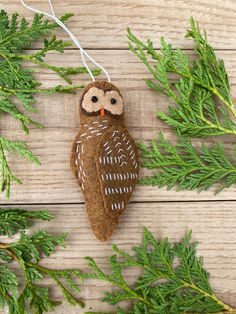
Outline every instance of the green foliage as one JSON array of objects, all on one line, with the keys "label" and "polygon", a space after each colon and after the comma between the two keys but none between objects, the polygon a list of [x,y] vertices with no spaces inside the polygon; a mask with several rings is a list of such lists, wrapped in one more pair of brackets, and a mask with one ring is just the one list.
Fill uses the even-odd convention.
[{"label": "green foliage", "polygon": [[[51,35],[53,30],[58,27],[56,23],[52,23],[42,17],[42,15],[35,14],[33,21],[30,23],[24,18],[18,20],[18,14],[16,13],[9,17],[6,11],[1,10],[0,13],[0,114],[8,114],[13,118],[19,121],[24,132],[28,133],[31,125],[41,128],[43,126],[29,117],[26,112],[38,112],[34,105],[35,101],[34,94],[53,94],[57,92],[62,92],[66,93],[73,92],[78,88],[84,87],[81,85],[73,85],[69,76],[88,72],[84,67],[63,67],[51,65],[45,62],[45,58],[48,52],[56,52],[63,53],[65,48],[72,44],[69,42],[58,39],[53,34],[50,39],[45,39],[43,48],[36,52],[31,54],[23,52],[30,47],[32,43],[39,41],[41,37]],[[9,199],[10,193],[10,186],[12,181],[19,183],[22,182],[12,174],[6,156],[5,151],[14,152],[22,157],[27,157],[31,162],[40,163],[29,150],[25,143],[19,141],[14,142],[1,136],[0,147],[0,157],[1,191],[6,187],[6,195]],[[40,88],[40,82],[35,79],[33,75],[33,70],[26,66],[28,62],[50,70],[54,72],[67,82],[70,85],[59,85],[49,88]],[[65,14],[61,19],[64,23],[74,14]],[[101,72],[95,69],[92,74],[97,75]],[[20,107],[24,109],[23,113]]]},{"label": "green foliage", "polygon": [[[31,225],[31,219],[51,220],[52,216],[46,210],[38,211],[27,211],[23,209],[15,209],[8,208],[6,209],[0,209],[0,235],[5,235],[10,236],[21,231],[20,238],[15,242],[0,242],[0,308],[8,307],[8,314],[42,313],[52,310],[56,306],[61,304],[61,302],[51,298],[48,287],[40,286],[44,277],[48,277],[52,279],[59,289],[67,302],[72,305],[80,305],[82,308],[84,303],[74,296],[73,292],[77,294],[80,290],[76,281],[79,275],[77,270],[71,270],[63,269],[55,270],[44,267],[39,264],[43,255],[49,257],[55,250],[58,245],[63,246],[66,236],[65,234],[57,235],[53,235],[41,230],[29,235],[25,233],[25,229]],[[22,288],[18,278],[11,267],[12,262],[17,262],[23,274],[24,283]]]},{"label": "green foliage", "polygon": [[221,184],[215,193],[219,192],[223,189],[229,187],[236,182],[236,156],[234,153],[233,160],[235,162],[231,162],[226,155],[223,144],[215,144],[210,148],[203,144],[199,149],[194,148],[190,141],[187,138],[179,137],[179,143],[175,145],[165,139],[162,133],[160,133],[158,141],[152,141],[150,148],[145,146],[143,143],[139,143],[138,146],[142,155],[142,167],[149,169],[156,169],[158,170],[154,175],[140,180],[141,184],[156,185],[159,187],[167,186],[168,190],[172,188],[176,185],[178,190],[189,190],[198,189],[199,191],[204,190],[208,190],[213,184],[217,183]]},{"label": "green foliage", "polygon": [[[164,314],[193,313],[217,313],[221,311],[233,313],[233,309],[219,299],[213,292],[209,282],[209,274],[203,267],[203,258],[196,257],[196,242],[191,242],[191,232],[189,231],[181,241],[172,245],[167,238],[160,241],[156,240],[149,231],[145,229],[142,244],[133,248],[133,254],[130,254],[113,245],[114,254],[109,259],[110,274],[106,274],[96,263],[91,257],[87,257],[88,265],[93,269],[91,273],[80,274],[82,278],[94,278],[106,281],[112,284],[116,289],[111,292],[106,292],[103,301],[114,306],[121,301],[132,300],[132,307],[128,312],[118,307],[117,311],[111,313],[124,314],[126,313],[131,314],[156,313]],[[130,267],[141,268],[142,274],[133,285],[129,285],[121,271]],[[86,312],[91,314],[100,312]]]},{"label": "green foliage", "polygon": [[[69,304],[83,307],[84,303],[73,294],[80,293],[79,282],[88,279],[102,280],[110,283],[116,288],[111,292],[105,292],[103,301],[111,305],[116,305],[122,301],[131,301],[132,307],[128,312],[119,307],[112,313],[123,314],[164,313],[162,314],[195,313],[217,313],[222,312],[235,314],[235,310],[215,296],[209,282],[209,273],[203,268],[203,258],[196,255],[196,249],[197,243],[191,241],[191,232],[189,231],[181,242],[171,244],[167,238],[159,241],[145,228],[142,244],[133,248],[133,254],[131,254],[113,245],[114,254],[109,258],[108,263],[110,269],[109,273],[104,272],[90,256],[86,258],[91,271],[85,273],[75,269],[52,269],[39,265],[43,256],[49,257],[54,253],[57,246],[64,246],[66,234],[54,235],[42,230],[37,231],[32,234],[27,234],[25,229],[31,225],[32,219],[50,220],[52,216],[45,210],[37,211],[27,211],[23,209],[8,208],[0,210],[0,235],[9,236],[21,231],[19,239],[15,241],[0,241],[0,308],[8,307],[8,314],[21,314],[42,313],[52,310],[62,302],[50,296],[50,287],[42,284],[45,277],[50,278],[61,292],[64,298]],[[142,272],[134,284],[130,285],[123,274],[124,270],[130,268],[139,268]],[[23,278],[16,276],[13,262],[17,262],[23,274]],[[86,312],[88,313],[109,314],[98,312]]]},{"label": "green foliage", "polygon": [[[162,38],[160,52],[155,51],[152,41],[148,40],[147,44],[142,43],[128,28],[129,48],[146,66],[155,80],[146,80],[148,86],[153,89],[165,95],[176,102],[177,107],[169,106],[169,113],[158,112],[157,116],[167,124],[182,134],[200,137],[228,134],[236,135],[236,125],[229,115],[229,110],[236,118],[236,111],[234,107],[230,93],[229,83],[223,60],[218,60],[213,49],[208,42],[206,32],[202,36],[198,25],[191,19],[191,28],[187,33],[186,37],[190,37],[194,39],[196,44],[196,51],[199,58],[191,63],[188,54],[180,49],[175,49]],[[151,63],[148,58],[150,55],[155,63]],[[169,76],[170,73],[175,73],[178,77]]]},{"label": "green foliage", "polygon": [[24,230],[31,226],[31,221],[34,219],[49,220],[54,217],[46,210],[36,211],[32,211],[19,208],[0,208],[0,235],[2,235],[10,237],[18,232],[22,230]]},{"label": "green foliage", "polygon": [[37,157],[33,155],[33,154],[29,149],[26,143],[22,141],[11,141],[3,137],[0,137],[0,171],[1,175],[0,182],[0,191],[3,191],[6,185],[6,195],[8,199],[10,196],[10,186],[12,181],[17,182],[15,183],[21,184],[22,182],[15,176],[13,174],[8,164],[5,152],[13,153],[17,153],[19,157],[25,158],[34,163],[39,165],[41,163],[40,162]]},{"label": "green foliage", "polygon": [[[158,112],[157,117],[173,128],[177,133],[191,138],[224,135],[231,135],[236,136],[236,111],[233,105],[227,73],[223,61],[218,59],[213,48],[208,42],[206,31],[202,35],[197,23],[191,17],[190,22],[191,29],[187,31],[186,37],[194,39],[196,46],[197,60],[191,61],[187,53],[179,48],[175,49],[161,37],[161,51],[155,50],[152,40],[148,40],[146,44],[139,39],[128,29],[129,48],[141,61],[147,68],[154,80],[146,80],[147,85],[152,89],[163,94],[175,102],[177,106],[170,106],[167,112]],[[177,184],[179,190],[186,189],[207,189],[221,179],[226,180],[222,184],[220,190],[235,183],[235,168],[226,156],[222,145],[216,145],[211,148],[202,146],[199,152],[192,147],[191,143],[184,143],[182,139],[176,147],[163,140],[159,143],[154,145],[151,150],[146,149],[144,145],[140,146],[145,159],[144,166],[152,168],[155,163],[157,168],[161,168],[157,175],[141,180],[146,184],[154,184],[171,188]],[[162,165],[164,156],[170,161],[170,170]],[[157,146],[167,150],[166,154],[160,156],[159,152],[155,150]],[[184,157],[181,156],[180,151],[184,151]],[[209,169],[209,176],[204,170]],[[215,174],[213,170],[214,164],[216,168]],[[188,163],[183,165],[181,160]],[[171,149],[169,153],[167,146]]]}]

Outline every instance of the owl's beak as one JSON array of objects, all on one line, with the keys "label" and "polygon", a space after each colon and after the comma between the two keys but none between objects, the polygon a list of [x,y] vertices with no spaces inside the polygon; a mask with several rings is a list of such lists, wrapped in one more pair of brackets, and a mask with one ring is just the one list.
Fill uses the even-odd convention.
[{"label": "owl's beak", "polygon": [[103,117],[105,115],[105,111],[103,107],[100,109],[100,115]]}]

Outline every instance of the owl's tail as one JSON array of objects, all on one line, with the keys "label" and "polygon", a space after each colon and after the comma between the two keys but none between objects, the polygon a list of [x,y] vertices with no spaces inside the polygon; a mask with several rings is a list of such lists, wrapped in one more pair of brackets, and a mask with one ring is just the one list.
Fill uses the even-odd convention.
[{"label": "owl's tail", "polygon": [[[90,208],[89,204],[87,204],[88,218],[89,216],[90,225],[93,232],[98,239],[103,242],[107,241],[111,236],[115,229],[117,229],[118,223],[118,219],[117,217],[113,217],[105,212],[103,208],[96,210],[96,208]],[[97,204],[94,206],[97,207]]]}]

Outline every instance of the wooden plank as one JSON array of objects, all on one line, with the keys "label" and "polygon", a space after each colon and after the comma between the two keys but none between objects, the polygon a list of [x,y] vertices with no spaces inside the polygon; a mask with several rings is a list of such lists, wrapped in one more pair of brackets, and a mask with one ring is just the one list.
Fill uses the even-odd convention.
[{"label": "wooden plank", "polygon": [[[236,49],[236,29],[235,25],[236,13],[235,2],[231,0],[226,0],[223,2],[212,0],[202,1],[162,0],[155,1],[149,0],[109,0],[91,1],[83,0],[79,1],[73,0],[63,2],[56,0],[53,3],[57,15],[60,16],[66,12],[72,12],[76,15],[69,24],[70,28],[79,39],[84,47],[95,48],[127,48],[126,39],[126,28],[129,26],[144,38],[154,38],[157,48],[159,45],[159,40],[160,36],[165,36],[173,45],[187,48],[192,47],[192,41],[184,39],[185,31],[189,26],[188,20],[192,15],[198,20],[201,26],[207,29],[209,35],[209,39],[215,48],[222,49]],[[21,16],[32,17],[32,13],[20,5],[19,1],[15,0],[1,2],[1,8],[6,10],[10,13],[17,11]],[[34,7],[49,12],[47,1],[27,1]],[[68,38],[63,31],[57,32],[64,38]]]},{"label": "wooden plank", "polygon": [[[80,92],[75,95],[58,94],[53,96],[37,96],[37,104],[40,114],[31,114],[31,117],[46,125],[46,129],[38,130],[33,127],[29,136],[22,134],[18,122],[5,115],[1,122],[1,131],[4,136],[13,139],[24,139],[33,151],[40,159],[43,164],[40,168],[12,156],[9,159],[16,174],[23,179],[24,185],[19,187],[14,184],[10,203],[38,203],[79,202],[83,201],[76,182],[69,167],[69,158],[71,143],[77,131],[79,124],[77,113],[77,108]],[[132,134],[136,140],[143,140],[147,142],[156,138],[157,132],[163,130],[168,139],[175,140],[174,133],[154,116],[157,110],[164,111],[172,103],[166,98],[148,89],[142,79],[149,76],[145,68],[127,51],[117,51],[113,52],[107,51],[92,51],[93,55],[99,55],[98,61],[105,65],[109,65],[108,70],[110,70],[113,82],[121,88],[125,100],[126,122]],[[235,199],[235,186],[215,196],[214,195],[215,188],[207,192],[199,194],[195,191],[191,192],[182,192],[159,190],[155,187],[137,187],[133,197],[133,201],[185,200],[228,199]],[[232,86],[232,95],[236,100],[236,53],[222,51],[217,54],[225,60]],[[54,74],[47,71],[35,68],[35,74],[43,83],[44,87],[62,83]],[[78,51],[66,51],[62,64],[67,66],[76,64],[79,60]],[[207,143],[220,140],[225,142],[229,155],[233,150],[232,144],[235,140],[231,137],[219,137],[203,140]],[[55,63],[55,54],[49,56],[49,62]],[[0,197],[1,204],[6,202],[3,193]],[[87,74],[83,78],[85,85],[89,82]]]},{"label": "wooden plank", "polygon": [[[28,143],[35,154],[40,158],[42,165],[36,166],[13,156],[9,157],[9,161],[15,174],[23,180],[23,186],[12,184],[12,197],[7,201],[2,193],[0,203],[74,203],[83,202],[83,197],[79,187],[73,175],[69,165],[69,157],[71,146],[71,141],[77,129],[51,128],[39,131],[34,129],[28,137]],[[183,191],[177,193],[175,189],[167,191],[166,188],[160,189],[156,187],[146,186],[137,186],[132,197],[132,201],[138,202],[143,201],[171,201],[202,200],[235,200],[236,185],[215,195],[216,186],[208,191],[202,192],[200,194],[195,191]],[[136,139],[143,139],[143,136],[149,135],[148,139],[155,138],[155,132],[133,131],[132,133]],[[17,138],[14,133],[12,131],[11,138]],[[140,176],[147,174],[143,169]],[[167,137],[173,138],[168,131]],[[231,144],[228,148],[232,150]]]},{"label": "wooden plank", "polygon": [[[79,268],[85,270],[88,268],[83,258],[85,256],[92,256],[104,270],[107,270],[107,257],[112,254],[111,248],[111,244],[115,243],[121,248],[130,252],[132,247],[141,242],[144,226],[154,233],[159,239],[169,237],[171,241],[176,241],[182,238],[187,230],[192,229],[193,233],[193,239],[199,241],[198,254],[204,256],[204,261],[205,267],[211,274],[211,283],[216,293],[230,304],[236,306],[236,239],[235,225],[236,219],[235,202],[207,202],[203,204],[200,202],[187,202],[185,203],[130,204],[120,220],[119,228],[107,243],[101,243],[95,239],[88,226],[86,212],[83,205],[54,205],[48,206],[49,210],[56,215],[54,222],[41,222],[34,225],[33,230],[44,229],[52,233],[69,232],[66,249],[62,250],[58,250],[51,258],[43,258],[43,265],[54,268]],[[86,302],[86,310],[91,310],[104,311],[112,308],[100,302],[103,295],[101,291],[110,290],[110,286],[105,283],[91,280],[83,285],[81,296]],[[79,309],[63,304],[63,307],[57,309],[54,313],[80,313]],[[128,282],[133,282],[137,275],[137,270],[131,270],[126,273]],[[60,298],[59,290],[53,289],[53,295]],[[40,208],[39,206],[27,207],[36,209]],[[47,280],[43,283],[47,286],[50,282]]]}]

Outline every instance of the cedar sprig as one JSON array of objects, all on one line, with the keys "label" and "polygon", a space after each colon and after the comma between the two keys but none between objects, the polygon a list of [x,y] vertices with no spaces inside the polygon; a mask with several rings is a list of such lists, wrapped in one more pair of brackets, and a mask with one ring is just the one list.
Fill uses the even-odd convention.
[{"label": "cedar sprig", "polygon": [[[43,313],[54,309],[56,305],[61,305],[61,301],[53,299],[50,295],[48,287],[40,286],[44,277],[49,277],[60,290],[63,296],[68,303],[72,305],[84,306],[82,301],[75,297],[73,293],[78,293],[80,290],[78,284],[78,270],[62,269],[50,269],[39,264],[43,255],[49,257],[55,250],[58,245],[64,246],[66,234],[54,235],[42,230],[35,232],[31,235],[26,234],[25,229],[31,225],[33,219],[50,220],[53,216],[45,210],[37,211],[28,211],[21,209],[4,208],[0,210],[0,235],[10,236],[19,232],[21,232],[19,240],[15,242],[9,241],[0,241],[0,308],[8,307],[8,314],[15,314]],[[17,262],[23,274],[23,288],[22,282],[16,275],[13,268],[11,266],[13,262]]]},{"label": "cedar sprig", "polygon": [[[82,278],[93,278],[111,283],[116,288],[111,292],[106,292],[103,301],[112,305],[117,305],[119,302],[128,300],[132,302],[132,307],[126,311],[122,307],[108,313],[126,314],[156,313],[165,314],[194,313],[236,313],[236,311],[217,297],[213,291],[209,281],[209,273],[204,269],[203,258],[196,256],[196,252],[197,242],[191,242],[191,231],[187,232],[183,240],[172,245],[168,239],[158,240],[145,228],[142,244],[133,248],[133,255],[113,245],[114,254],[109,259],[109,265],[110,271],[108,274],[103,271],[91,257],[87,257],[88,265],[92,268],[92,273],[86,273],[81,275]],[[127,283],[122,271],[130,267],[140,268],[142,273],[135,283],[131,285]],[[86,314],[100,314],[100,312],[90,312]]]},{"label": "cedar sprig", "polygon": [[0,236],[6,236],[10,237],[21,231],[28,229],[32,224],[32,220],[39,219],[43,221],[48,221],[52,219],[54,215],[50,214],[47,210],[41,210],[35,211],[27,210],[20,208],[1,208],[0,211]]},{"label": "cedar sprig", "polygon": [[[36,101],[34,96],[37,94],[53,94],[57,92],[70,93],[84,86],[81,84],[73,85],[70,76],[76,74],[80,74],[88,72],[85,67],[65,67],[50,65],[44,60],[48,52],[56,52],[63,53],[65,49],[71,45],[71,42],[65,41],[58,39],[51,32],[59,26],[56,23],[50,22],[41,15],[35,14],[32,22],[28,22],[25,18],[19,19],[16,13],[9,17],[6,11],[2,10],[0,12],[0,113],[8,114],[13,118],[19,121],[24,132],[28,133],[30,126],[41,128],[44,126],[29,117],[26,112],[38,112],[34,105]],[[10,198],[10,187],[12,181],[19,183],[22,182],[13,175],[7,160],[6,151],[14,152],[22,156],[27,158],[34,163],[39,164],[38,160],[30,151],[25,143],[18,141],[14,141],[1,137],[0,144],[0,161],[1,191],[6,187],[6,196]],[[28,64],[36,64],[36,65],[54,72],[66,81],[67,85],[58,85],[48,88],[44,88],[40,87],[41,83],[34,78],[32,68],[28,67]],[[44,39],[44,44],[42,48],[31,54],[25,51],[30,48],[31,44],[39,41],[42,36],[47,36],[52,35],[49,39]],[[61,21],[66,22],[73,14],[68,13],[61,17]],[[100,70],[96,69],[92,71],[95,76],[99,74]],[[20,108],[24,107],[24,112]]]},{"label": "cedar sprig", "polygon": [[160,53],[155,49],[152,41],[148,40],[146,44],[139,39],[128,29],[129,48],[141,61],[152,75],[154,80],[146,80],[147,85],[151,88],[165,95],[175,102],[177,106],[169,106],[169,113],[158,112],[156,116],[180,133],[193,137],[198,137],[215,136],[229,134],[236,136],[236,125],[235,123],[236,113],[230,92],[228,77],[223,60],[218,59],[213,48],[208,42],[206,32],[202,35],[197,23],[191,17],[190,22],[190,30],[187,31],[186,38],[192,38],[195,42],[198,59],[191,62],[188,54],[179,48],[175,49],[162,37]]},{"label": "cedar sprig", "polygon": [[176,185],[178,190],[189,190],[198,189],[199,191],[203,190],[207,190],[217,182],[219,186],[216,193],[236,183],[236,155],[234,151],[231,161],[226,154],[223,144],[217,143],[208,148],[205,144],[201,144],[200,148],[196,149],[187,138],[180,136],[177,144],[175,145],[165,139],[163,133],[160,133],[157,141],[151,141],[151,147],[147,147],[144,143],[138,143],[142,158],[142,167],[156,171],[153,175],[140,180],[141,184],[158,186],[160,188],[166,185],[168,189],[172,189]]},{"label": "cedar sprig", "polygon": [[11,153],[15,153],[22,158],[28,159],[30,161],[37,165],[41,165],[39,159],[35,156],[33,154],[29,149],[26,143],[22,141],[11,141],[8,139],[4,137],[0,137],[0,169],[1,173],[0,182],[0,191],[3,191],[5,187],[6,189],[6,197],[9,198],[10,196],[10,189],[11,183],[12,181],[22,185],[22,181],[17,177],[13,174],[8,163],[5,152]]},{"label": "cedar sprig", "polygon": [[223,144],[216,144],[209,148],[203,144],[200,149],[195,149],[190,142],[190,138],[225,135],[236,135],[236,112],[232,99],[228,77],[223,60],[218,59],[213,48],[209,43],[206,32],[201,32],[198,24],[191,17],[190,22],[190,28],[185,37],[194,39],[196,46],[197,59],[192,61],[187,53],[179,48],[175,49],[162,38],[160,51],[156,50],[151,39],[144,43],[128,29],[129,48],[141,61],[147,68],[154,79],[146,79],[147,85],[152,89],[163,94],[177,105],[168,107],[168,112],[158,112],[157,117],[173,128],[178,135],[188,136],[189,140],[180,138],[179,142],[176,146],[167,141],[161,136],[159,142],[152,142],[149,149],[143,144],[139,144],[143,158],[143,166],[150,169],[158,169],[155,174],[140,181],[144,184],[149,184],[161,187],[166,186],[170,189],[177,185],[178,190],[191,189],[206,190],[216,183],[220,184],[218,192],[230,186],[236,182],[235,169],[235,154],[231,157],[227,157]]}]

